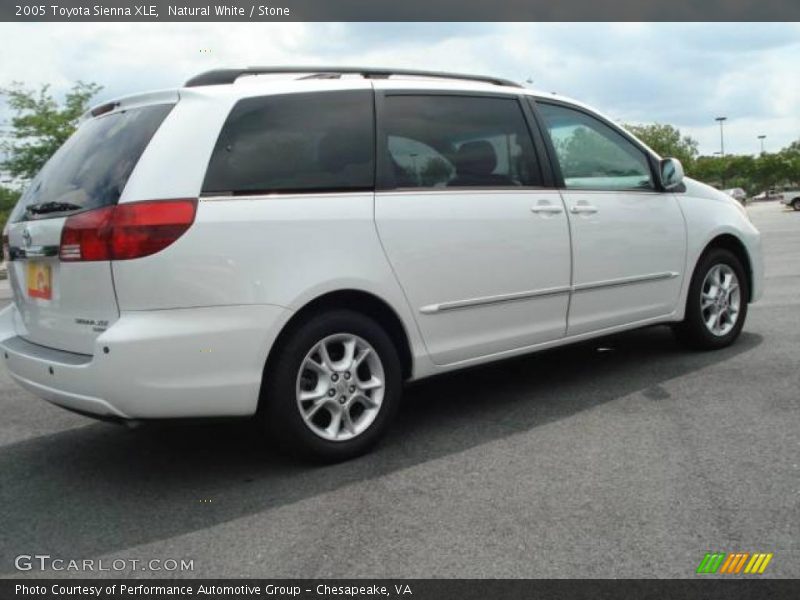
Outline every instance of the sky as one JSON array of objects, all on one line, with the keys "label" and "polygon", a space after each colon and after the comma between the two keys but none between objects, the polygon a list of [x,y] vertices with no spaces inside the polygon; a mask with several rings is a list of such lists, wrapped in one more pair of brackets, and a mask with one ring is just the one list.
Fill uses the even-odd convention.
[{"label": "sky", "polygon": [[[765,149],[773,152],[800,138],[800,78],[797,67],[800,50],[800,23],[335,23],[125,23],[0,23],[0,88],[19,80],[32,87],[47,83],[60,96],[77,80],[92,81],[105,86],[96,101],[131,93],[178,86],[193,75],[212,68],[254,65],[348,65],[416,68],[492,75],[512,79],[546,92],[556,92],[586,102],[618,121],[630,123],[670,123],[698,140],[701,154],[712,154],[720,149],[720,132],[715,117],[725,116],[725,153],[754,154],[761,148],[757,135],[766,135]],[[0,99],[0,122],[7,121],[11,113]]]}]

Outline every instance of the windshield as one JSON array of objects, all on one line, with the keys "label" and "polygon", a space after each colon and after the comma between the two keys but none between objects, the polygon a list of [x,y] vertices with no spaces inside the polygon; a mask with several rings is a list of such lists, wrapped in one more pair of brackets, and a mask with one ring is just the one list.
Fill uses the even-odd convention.
[{"label": "windshield", "polygon": [[171,109],[173,104],[160,104],[122,111],[91,119],[83,123],[77,130],[51,158],[33,180],[11,215],[12,222],[48,217],[79,210],[85,210],[115,204],[118,200],[132,171],[150,140]]}]

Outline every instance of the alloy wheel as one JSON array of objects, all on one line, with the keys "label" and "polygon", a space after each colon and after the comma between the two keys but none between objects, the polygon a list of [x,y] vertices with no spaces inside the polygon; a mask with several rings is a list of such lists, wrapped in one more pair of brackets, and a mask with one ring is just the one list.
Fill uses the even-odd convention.
[{"label": "alloy wheel", "polygon": [[741,288],[736,274],[732,268],[726,264],[720,263],[711,267],[705,277],[701,289],[701,297],[700,302],[702,319],[709,332],[718,337],[722,337],[728,334],[736,325],[741,305]]},{"label": "alloy wheel", "polygon": [[379,413],[385,394],[385,377],[383,365],[377,352],[366,340],[353,334],[342,333],[327,336],[312,347],[301,363],[296,382],[296,403],[304,422],[311,431],[322,438],[331,441],[346,441],[356,437],[368,429]]}]

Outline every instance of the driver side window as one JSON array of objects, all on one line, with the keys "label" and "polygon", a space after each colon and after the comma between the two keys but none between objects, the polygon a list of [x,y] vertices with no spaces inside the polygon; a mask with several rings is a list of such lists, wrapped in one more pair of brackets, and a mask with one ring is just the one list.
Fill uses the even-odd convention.
[{"label": "driver side window", "polygon": [[611,127],[581,111],[554,104],[538,103],[538,108],[545,121],[567,189],[612,190],[651,190],[655,188],[648,159],[644,152]]}]

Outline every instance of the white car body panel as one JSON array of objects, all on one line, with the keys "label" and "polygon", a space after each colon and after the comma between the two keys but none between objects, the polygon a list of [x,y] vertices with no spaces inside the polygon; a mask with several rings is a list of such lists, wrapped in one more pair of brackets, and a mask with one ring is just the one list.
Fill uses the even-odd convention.
[{"label": "white car body panel", "polygon": [[91,356],[64,352],[28,343],[13,335],[13,305],[0,312],[0,330],[6,340],[2,343],[6,364],[12,376],[20,385],[51,402],[75,410],[104,416],[142,419],[215,416],[243,416],[253,414],[256,408],[262,373],[269,349],[290,314],[285,308],[266,305],[250,305],[127,312],[107,331],[98,336]]},{"label": "white car body panel", "polygon": [[[52,348],[86,354],[90,354],[99,331],[94,330],[114,323],[119,316],[112,276],[110,262],[73,263],[56,261],[47,261],[52,271],[52,300],[30,297],[27,286],[27,263],[20,261],[8,261],[9,282],[14,296],[17,300],[17,326],[16,333],[34,342],[45,342]],[[64,218],[11,224],[8,228],[9,241],[13,244],[19,244],[24,231],[28,231],[38,245],[58,247]],[[78,324],[75,319],[84,319],[87,324]]]},{"label": "white car body panel", "polygon": [[[563,190],[562,195],[568,208],[572,234],[574,291],[570,305],[568,334],[572,335],[657,317],[669,318],[675,310],[685,272],[686,236],[683,215],[673,193],[627,191],[621,192]],[[596,210],[596,212],[573,212],[576,210]]]},{"label": "white car body panel", "polygon": [[[538,190],[490,192],[460,190],[454,191],[387,192],[377,194],[375,216],[381,240],[415,315],[432,360],[437,364],[452,363],[560,338],[565,334],[569,296],[570,258],[569,228],[558,192]],[[534,213],[546,207],[560,212]]]},{"label": "white car body panel", "polygon": [[[744,246],[750,259],[751,283],[751,302],[757,301],[763,295],[763,281],[764,273],[760,234],[747,216],[746,209],[734,199],[712,187],[687,177],[684,181],[686,193],[676,194],[686,220],[687,242],[686,268],[689,275],[693,270],[694,266],[706,247],[716,238],[723,235],[733,236]],[[680,299],[677,306],[676,319],[680,321],[683,317],[689,282],[688,277],[684,282]]]},{"label": "white car body panel", "polygon": [[[120,418],[147,418],[252,415],[256,410],[265,363],[276,338],[295,313],[325,294],[349,289],[370,294],[390,307],[402,324],[411,354],[410,380],[650,324],[682,320],[693,267],[708,244],[719,235],[732,235],[746,248],[751,264],[753,301],[761,296],[763,274],[759,235],[735,200],[687,178],[685,192],[650,193],[534,190],[316,193],[201,197],[193,226],[173,244],[153,256],[110,263],[114,288],[92,289],[93,269],[109,269],[109,262],[60,264],[59,285],[84,286],[87,306],[109,321],[107,328],[77,341],[52,336],[44,347],[20,340],[41,315],[14,304],[0,313],[0,345],[13,378],[46,400],[75,410]],[[470,82],[416,79],[363,80],[358,78],[295,80],[249,77],[234,84],[167,91],[124,98],[121,106],[177,101],[132,172],[119,202],[200,197],[207,165],[220,130],[232,106],[242,98],[272,94],[355,89],[447,90],[554,98],[528,90]],[[593,215],[569,214],[570,207],[588,201],[599,208]],[[544,203],[562,211],[545,213],[531,211]],[[21,233],[17,223],[9,229],[13,243]],[[60,229],[51,222],[52,243]]]},{"label": "white car body panel", "polygon": [[780,202],[787,206],[792,206],[796,202],[800,201],[800,190],[796,189],[791,190],[784,190],[781,194]]},{"label": "white car body panel", "polygon": [[[271,304],[295,311],[329,292],[355,290],[372,294],[391,306],[405,324],[412,352],[419,357],[426,355],[402,291],[381,248],[374,222],[374,193],[310,194],[282,196],[207,197],[200,201],[194,227],[173,245],[156,255],[132,261],[114,262],[114,274],[122,312],[198,306]],[[335,245],[325,242],[335,237]]]}]

